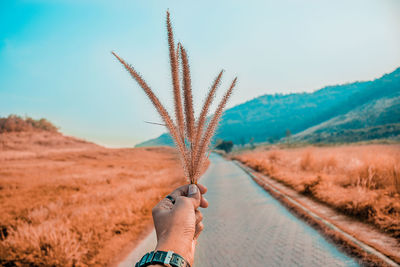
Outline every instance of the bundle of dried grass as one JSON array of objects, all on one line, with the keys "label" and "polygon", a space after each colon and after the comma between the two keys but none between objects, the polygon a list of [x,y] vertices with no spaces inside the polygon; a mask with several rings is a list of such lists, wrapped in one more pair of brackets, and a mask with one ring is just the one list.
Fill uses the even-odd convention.
[{"label": "bundle of dried grass", "polygon": [[[167,25],[169,53],[173,90],[175,114],[175,123],[171,118],[167,111],[158,98],[147,84],[134,68],[113,52],[112,53],[132,76],[142,88],[149,98],[163,120],[181,156],[184,172],[190,183],[196,183],[205,162],[211,141],[223,112],[223,110],[236,84],[237,78],[234,79],[219,104],[213,116],[208,124],[206,122],[207,115],[222,77],[223,71],[221,71],[214,81],[209,91],[205,100],[199,117],[195,119],[194,112],[189,63],[186,50],[179,42],[175,50],[175,46],[169,11],[167,11]],[[183,106],[180,86],[181,86],[179,74],[179,63],[181,63],[183,78],[182,77]]]}]

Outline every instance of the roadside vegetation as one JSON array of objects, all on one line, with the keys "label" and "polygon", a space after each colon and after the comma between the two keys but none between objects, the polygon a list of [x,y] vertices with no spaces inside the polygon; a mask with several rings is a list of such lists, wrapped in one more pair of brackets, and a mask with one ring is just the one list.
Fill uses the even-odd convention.
[{"label": "roadside vegetation", "polygon": [[[179,157],[173,148],[107,149],[88,142],[65,136],[52,130],[48,131],[0,132],[0,266],[106,266],[125,249],[130,248],[151,223],[151,209],[157,202],[174,188],[185,183],[183,172],[179,164]],[[12,121],[21,122],[17,117],[11,117]]]},{"label": "roadside vegetation", "polygon": [[348,145],[317,147],[313,146],[306,146],[290,148],[280,148],[276,146],[260,147],[252,151],[247,150],[236,153],[233,157],[252,168],[280,182],[285,184],[299,192],[334,208],[340,212],[371,224],[386,233],[400,240],[400,144],[384,145],[369,144],[367,145]]},{"label": "roadside vegetation", "polygon": [[7,117],[0,117],[0,133],[10,132],[14,132],[37,131],[47,131],[56,132],[57,128],[50,122],[44,118],[36,120],[29,117],[22,118],[22,117],[15,115],[10,115]]}]

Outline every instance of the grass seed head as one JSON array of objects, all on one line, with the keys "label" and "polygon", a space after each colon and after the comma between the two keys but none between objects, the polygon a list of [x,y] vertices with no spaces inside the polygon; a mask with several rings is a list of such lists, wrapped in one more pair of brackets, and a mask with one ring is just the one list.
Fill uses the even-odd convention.
[{"label": "grass seed head", "polygon": [[[193,105],[193,97],[192,92],[190,70],[187,53],[184,47],[179,43],[175,46],[169,10],[167,12],[166,24],[168,37],[169,54],[173,92],[175,115],[175,123],[171,118],[167,111],[161,103],[158,98],[140,75],[136,72],[134,68],[128,64],[114,52],[112,53],[131,75],[145,92],[148,97],[165,123],[165,125],[169,131],[181,157],[185,174],[190,183],[197,183],[197,180],[206,163],[206,155],[224,108],[236,84],[237,78],[235,78],[219,104],[215,113],[211,119],[210,123],[206,126],[206,121],[208,112],[222,77],[223,71],[221,71],[215,80],[208,93],[198,119],[195,119]],[[183,106],[182,102],[179,67],[180,61],[182,66],[182,74]]]}]

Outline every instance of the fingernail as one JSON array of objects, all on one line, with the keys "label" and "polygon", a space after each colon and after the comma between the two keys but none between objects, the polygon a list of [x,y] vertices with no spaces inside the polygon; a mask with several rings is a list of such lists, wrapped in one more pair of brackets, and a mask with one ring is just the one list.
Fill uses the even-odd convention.
[{"label": "fingernail", "polygon": [[188,191],[188,195],[193,195],[197,194],[198,190],[198,187],[194,184],[190,184],[189,187]]}]

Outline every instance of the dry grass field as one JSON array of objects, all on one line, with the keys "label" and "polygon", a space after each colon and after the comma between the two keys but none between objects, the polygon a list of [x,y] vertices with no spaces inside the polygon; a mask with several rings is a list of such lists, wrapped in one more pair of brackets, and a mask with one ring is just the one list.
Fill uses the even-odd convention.
[{"label": "dry grass field", "polygon": [[400,145],[348,145],[333,147],[308,147],[288,149],[269,148],[243,152],[233,157],[252,168],[265,174],[293,188],[297,191],[321,202],[325,203],[343,213],[374,225],[379,229],[400,240]]},{"label": "dry grass field", "polygon": [[148,226],[151,221],[151,209],[159,199],[179,185],[186,183],[177,154],[170,148],[107,149],[87,142],[64,136],[56,132],[35,131],[31,132],[13,132],[0,134],[0,265],[13,266],[106,266],[125,248],[131,245]]}]

